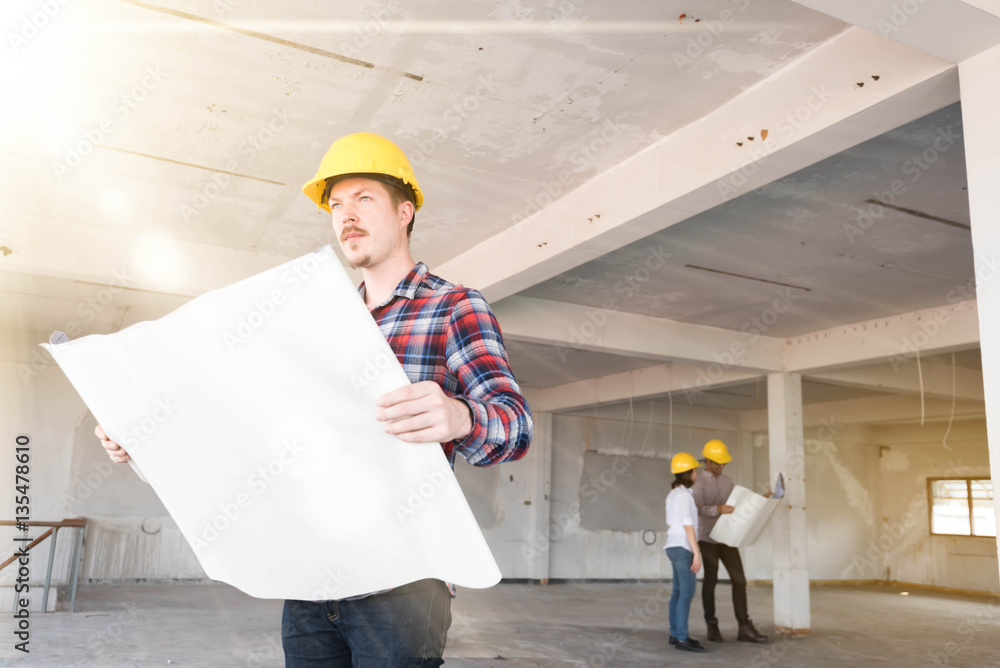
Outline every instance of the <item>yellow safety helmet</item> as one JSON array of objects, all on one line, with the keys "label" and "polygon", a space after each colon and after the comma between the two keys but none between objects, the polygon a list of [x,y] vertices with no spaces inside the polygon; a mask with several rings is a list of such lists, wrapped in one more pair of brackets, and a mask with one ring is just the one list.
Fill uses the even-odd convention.
[{"label": "yellow safety helmet", "polygon": [[671,473],[676,474],[685,472],[701,466],[694,456],[686,452],[680,452],[671,458]]},{"label": "yellow safety helmet", "polygon": [[725,464],[733,460],[726,446],[721,440],[714,439],[707,442],[704,446],[702,453],[703,457],[719,464]]},{"label": "yellow safety helmet", "polygon": [[412,189],[414,197],[414,209],[419,210],[423,202],[423,194],[415,178],[412,166],[403,151],[393,142],[377,134],[364,132],[344,136],[334,142],[324,156],[314,177],[303,186],[302,191],[323,210],[330,212],[329,206],[323,197],[327,181],[332,178],[354,175],[382,175],[397,179]]}]

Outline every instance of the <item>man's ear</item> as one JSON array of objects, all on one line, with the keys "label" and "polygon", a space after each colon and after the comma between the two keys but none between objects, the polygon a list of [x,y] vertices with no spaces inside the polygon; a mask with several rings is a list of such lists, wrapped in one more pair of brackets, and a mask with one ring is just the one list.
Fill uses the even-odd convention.
[{"label": "man's ear", "polygon": [[415,211],[413,203],[407,200],[401,203],[398,209],[399,219],[401,226],[405,229],[413,218]]}]

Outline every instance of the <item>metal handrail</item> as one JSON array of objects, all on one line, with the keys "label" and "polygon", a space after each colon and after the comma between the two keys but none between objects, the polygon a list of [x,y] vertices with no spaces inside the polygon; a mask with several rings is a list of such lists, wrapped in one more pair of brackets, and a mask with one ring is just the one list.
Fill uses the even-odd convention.
[{"label": "metal handrail", "polygon": [[[63,519],[59,522],[35,521],[18,522],[11,520],[0,520],[0,526],[25,526],[52,527],[31,542],[24,550],[27,551],[44,541],[48,536],[52,534],[52,544],[49,554],[42,605],[42,612],[47,611],[47,603],[50,587],[52,570],[56,548],[58,532],[60,528],[73,528],[80,529],[74,546],[71,564],[71,591],[70,612],[74,611],[80,564],[82,560],[83,541],[86,528],[86,518]],[[0,565],[1,570],[17,560],[20,555],[16,553]]]}]

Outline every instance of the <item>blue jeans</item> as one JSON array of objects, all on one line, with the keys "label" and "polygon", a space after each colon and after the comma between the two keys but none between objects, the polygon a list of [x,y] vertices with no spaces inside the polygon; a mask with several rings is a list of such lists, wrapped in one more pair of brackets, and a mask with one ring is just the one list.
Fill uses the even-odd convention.
[{"label": "blue jeans", "polygon": [[323,601],[316,603],[308,601],[285,600],[281,631],[286,668],[428,668],[440,666],[444,663],[442,656],[451,619],[451,596],[444,581],[427,579],[395,588],[390,591],[351,601]]},{"label": "blue jeans", "polygon": [[672,565],[673,571],[672,592],[669,605],[670,635],[681,641],[688,639],[688,622],[690,607],[696,588],[697,575],[691,571],[694,554],[689,550],[682,547],[670,547],[665,549]]}]

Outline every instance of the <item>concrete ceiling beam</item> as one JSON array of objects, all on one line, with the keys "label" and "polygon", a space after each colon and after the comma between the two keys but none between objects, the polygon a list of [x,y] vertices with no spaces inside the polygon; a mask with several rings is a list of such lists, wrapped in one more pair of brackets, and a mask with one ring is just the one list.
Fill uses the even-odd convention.
[{"label": "concrete ceiling beam", "polygon": [[564,350],[589,350],[666,361],[682,359],[734,368],[776,371],[782,369],[782,343],[781,339],[708,326],[622,312],[608,308],[587,307],[562,302],[517,296],[511,296],[495,304],[494,312],[500,323],[505,339],[553,345]]},{"label": "concrete ceiling beam", "polygon": [[[901,395],[884,396],[805,404],[803,406],[803,423],[805,427],[826,426],[832,440],[843,425],[864,423],[919,422],[921,410],[919,398]],[[929,399],[924,402],[924,421],[946,421],[952,416],[952,404],[950,400],[938,399]],[[766,409],[740,411],[742,429],[746,431],[768,431],[768,413]],[[984,403],[960,401],[954,404],[954,418],[984,417],[985,413]]]},{"label": "concrete ceiling beam", "polygon": [[1000,43],[1000,5],[986,0],[794,0],[795,2],[845,22],[907,45],[956,64]]},{"label": "concrete ceiling beam", "polygon": [[704,367],[690,364],[671,363],[539,389],[532,390],[530,406],[536,411],[566,411],[629,400],[637,400],[673,392],[684,392],[678,402],[687,405],[692,405],[703,391],[739,384],[758,377],[760,373],[720,368],[706,371]]},{"label": "concrete ceiling beam", "polygon": [[[540,211],[435,268],[434,272],[479,289],[488,299],[495,302],[714,207],[722,203],[955,102],[959,98],[956,68],[950,63],[853,26],[692,123],[663,138],[560,198],[561,189],[542,182],[535,201]],[[606,141],[614,142],[614,128],[609,128]]]},{"label": "concrete ceiling beam", "polygon": [[[671,363],[534,390],[532,406],[540,410],[567,410],[684,390],[688,398],[707,388],[736,384],[759,377],[761,369],[799,372],[820,382],[906,394],[919,394],[922,390],[928,396],[951,399],[953,371],[948,363],[922,361],[918,370],[917,357],[974,348],[979,344],[978,311],[974,300],[836,327],[782,340],[763,336],[751,345],[740,332],[631,314],[612,312],[546,300],[513,296],[495,305],[495,310],[506,339],[554,345],[565,350],[582,349],[650,359],[672,359]],[[954,369],[956,396],[961,401],[983,402],[983,375],[977,370],[958,367]],[[741,344],[742,355],[734,355],[734,342]]]},{"label": "concrete ceiling beam", "polygon": [[[666,319],[515,295],[493,305],[506,339],[551,345],[564,350],[586,350],[654,360],[695,362],[705,372],[715,365],[727,369],[797,372],[822,380],[823,372],[885,362],[894,379],[872,371],[841,375],[829,374],[829,379],[855,380],[868,387],[882,382],[901,392],[913,388],[915,370],[906,368],[920,355],[936,354],[976,348],[979,344],[978,310],[974,299],[826,329],[782,339]],[[973,391],[970,386],[981,385],[982,375],[967,369],[958,371],[963,390],[971,398],[982,399],[981,388]],[[928,372],[934,379],[944,371],[931,365]]]},{"label": "concrete ceiling beam", "polygon": [[935,361],[922,361],[919,366],[915,360],[911,363],[898,365],[894,369],[891,364],[805,374],[807,378],[831,384],[862,389],[869,389],[913,395],[923,392],[924,396],[951,399],[953,392],[956,399],[966,401],[985,401],[982,370],[960,367]]},{"label": "concrete ceiling beam", "polygon": [[887,361],[894,370],[915,362],[918,355],[936,354],[979,347],[980,335],[976,300],[969,300],[831,328],[785,339],[783,353],[786,372],[800,372],[813,376],[822,371]]}]

